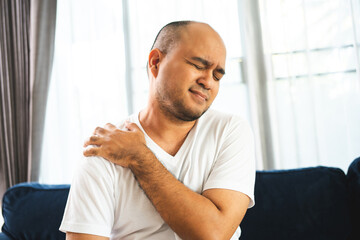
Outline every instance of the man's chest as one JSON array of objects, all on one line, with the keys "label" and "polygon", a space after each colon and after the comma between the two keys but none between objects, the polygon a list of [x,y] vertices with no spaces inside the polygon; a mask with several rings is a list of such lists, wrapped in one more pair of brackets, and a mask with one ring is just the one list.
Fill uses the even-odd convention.
[{"label": "man's chest", "polygon": [[157,240],[166,239],[178,239],[175,234],[171,229],[163,220],[144,192],[140,187],[133,174],[129,169],[122,168],[118,173],[116,177],[114,197],[117,204],[114,214],[114,224],[112,230],[112,239],[130,239],[128,240],[143,239]]}]

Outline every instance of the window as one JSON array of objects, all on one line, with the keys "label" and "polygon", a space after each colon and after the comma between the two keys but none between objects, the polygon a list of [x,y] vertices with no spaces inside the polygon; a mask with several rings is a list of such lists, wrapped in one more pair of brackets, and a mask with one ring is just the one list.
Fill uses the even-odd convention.
[{"label": "window", "polygon": [[263,31],[270,76],[269,85],[274,104],[272,110],[273,119],[272,128],[275,132],[273,140],[277,146],[275,159],[277,168],[289,168],[321,165],[341,167],[345,171],[353,159],[360,155],[360,92],[359,57],[360,53],[359,36],[359,1],[323,0],[263,0],[261,7]]}]

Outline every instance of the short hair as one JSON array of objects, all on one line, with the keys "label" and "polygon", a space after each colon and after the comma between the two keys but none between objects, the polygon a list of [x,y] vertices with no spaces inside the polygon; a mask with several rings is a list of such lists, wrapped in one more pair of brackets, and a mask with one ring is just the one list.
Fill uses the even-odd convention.
[{"label": "short hair", "polygon": [[[195,21],[191,21],[188,20],[184,21],[177,21],[171,22],[162,27],[158,33],[151,48],[152,51],[154,48],[158,48],[163,54],[167,54],[173,48],[175,44],[179,42],[181,35],[181,29],[192,23],[195,23]],[[147,69],[149,65],[147,61],[146,66]],[[149,74],[147,70],[147,74],[149,77]]]},{"label": "short hair", "polygon": [[194,21],[176,21],[169,23],[162,28],[161,29],[158,33],[151,48],[151,50],[155,48],[158,48],[161,52],[165,54],[169,53],[176,43],[180,40],[181,34],[181,30],[188,25],[192,23],[194,23]]}]

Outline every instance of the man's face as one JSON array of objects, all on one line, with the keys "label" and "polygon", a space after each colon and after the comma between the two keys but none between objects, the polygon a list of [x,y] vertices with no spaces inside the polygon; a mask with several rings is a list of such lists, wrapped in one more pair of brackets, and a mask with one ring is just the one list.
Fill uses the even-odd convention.
[{"label": "man's face", "polygon": [[222,77],[224,72],[226,53],[225,47],[219,35],[206,24],[191,24],[183,31],[181,39],[177,45],[163,58],[159,65],[159,71],[155,81],[155,96],[161,110],[166,114],[183,121],[193,121],[199,118],[210,106],[217,95],[219,88],[219,81]]}]

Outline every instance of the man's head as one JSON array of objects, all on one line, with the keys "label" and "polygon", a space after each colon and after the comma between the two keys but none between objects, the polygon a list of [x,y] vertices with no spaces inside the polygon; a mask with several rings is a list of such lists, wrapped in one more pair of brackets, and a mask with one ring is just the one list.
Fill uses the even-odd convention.
[{"label": "man's head", "polygon": [[150,81],[150,104],[158,108],[166,115],[172,118],[183,121],[193,121],[200,117],[210,106],[218,92],[220,79],[224,74],[226,52],[224,44],[220,36],[208,25],[203,23],[188,21],[170,23],[162,28],[157,36],[149,55],[148,66],[148,70]]},{"label": "man's head", "polygon": [[188,25],[195,22],[191,21],[175,21],[177,22],[172,22],[164,26],[158,33],[151,48],[151,50],[155,48],[157,48],[165,54],[167,54],[170,50],[174,48],[179,41],[181,36],[181,30],[182,30]]}]

